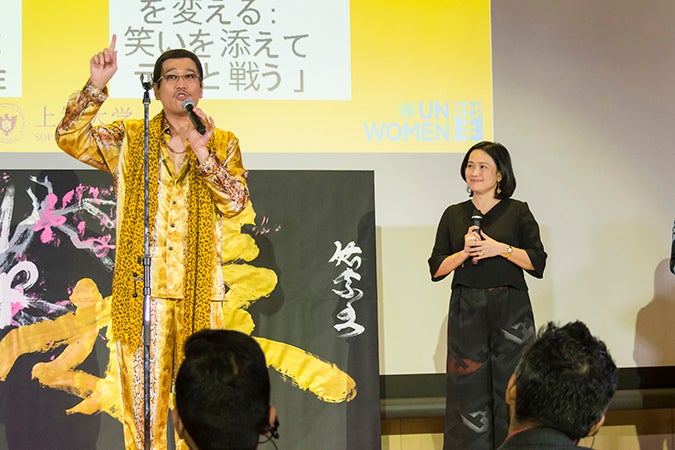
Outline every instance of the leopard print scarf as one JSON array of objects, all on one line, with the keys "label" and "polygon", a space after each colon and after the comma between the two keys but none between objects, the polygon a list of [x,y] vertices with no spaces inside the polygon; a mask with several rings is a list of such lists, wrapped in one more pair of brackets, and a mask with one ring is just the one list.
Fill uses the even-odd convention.
[{"label": "leopard print scarf", "polygon": [[[112,337],[136,348],[142,344],[143,313],[143,291],[142,287],[144,244],[144,138],[143,127],[139,131],[128,135],[129,149],[123,156],[127,172],[123,175],[125,187],[122,209],[123,218],[118,225],[116,262],[112,290]],[[182,353],[182,347],[186,338],[195,331],[210,327],[210,302],[212,275],[214,208],[208,186],[197,172],[197,159],[190,151],[189,161],[188,221],[184,267],[184,303],[185,325],[178,341],[178,351]],[[154,220],[158,206],[158,183],[160,152],[160,141],[163,132],[164,114],[161,112],[150,120],[149,125],[148,187],[149,219],[149,237],[154,235]],[[209,151],[214,151],[212,140],[207,145]],[[142,281],[135,283],[134,277]]]}]

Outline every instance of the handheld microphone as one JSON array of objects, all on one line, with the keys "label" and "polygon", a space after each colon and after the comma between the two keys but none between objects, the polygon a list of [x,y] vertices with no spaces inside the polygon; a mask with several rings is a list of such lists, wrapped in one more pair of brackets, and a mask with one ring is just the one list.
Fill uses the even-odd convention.
[{"label": "handheld microphone", "polygon": [[471,219],[474,225],[478,227],[477,231],[480,235],[480,229],[483,218],[483,216],[479,209],[474,209],[473,214],[472,212]]},{"label": "handheld microphone", "polygon": [[[481,227],[481,223],[483,219],[483,216],[480,210],[476,209],[475,208],[471,216],[472,223],[479,228],[475,231],[479,234],[480,237]],[[472,261],[473,266],[474,265],[478,265],[478,261]]]},{"label": "handheld microphone", "polygon": [[194,112],[195,102],[190,98],[186,98],[182,103],[182,107],[187,113],[191,121],[198,132],[203,135],[206,133],[206,128],[199,116]]}]

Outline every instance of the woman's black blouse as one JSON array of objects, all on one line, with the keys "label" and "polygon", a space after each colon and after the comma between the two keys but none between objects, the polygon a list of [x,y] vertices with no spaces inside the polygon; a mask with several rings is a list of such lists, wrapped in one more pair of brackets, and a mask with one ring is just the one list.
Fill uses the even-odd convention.
[{"label": "woman's black blouse", "polygon": [[[534,269],[526,271],[536,278],[542,278],[547,256],[541,241],[539,227],[527,204],[521,201],[512,199],[503,199],[484,215],[481,226],[482,230],[493,239],[524,250],[528,253]],[[453,289],[457,285],[474,288],[488,288],[500,286],[508,286],[518,289],[527,290],[523,269],[501,256],[483,259],[474,266],[469,259],[455,269],[452,284]],[[475,208],[470,199],[461,203],[449,206],[444,212],[438,225],[434,247],[428,262],[432,281],[440,281],[448,275],[434,278],[434,274],[446,257],[464,249],[464,237],[468,228],[472,225],[471,216]]]}]

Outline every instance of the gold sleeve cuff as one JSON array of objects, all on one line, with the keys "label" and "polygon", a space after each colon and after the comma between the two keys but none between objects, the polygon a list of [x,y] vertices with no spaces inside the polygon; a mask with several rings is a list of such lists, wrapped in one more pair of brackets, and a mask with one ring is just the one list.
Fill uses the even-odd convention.
[{"label": "gold sleeve cuff", "polygon": [[97,88],[91,84],[91,80],[88,80],[82,90],[83,93],[99,103],[103,103],[108,97],[107,92],[107,87],[102,90]]},{"label": "gold sleeve cuff", "polygon": [[204,162],[199,164],[197,168],[200,174],[206,176],[211,175],[215,172],[215,168],[219,165],[219,161],[213,152],[209,152],[209,156],[207,158]]}]

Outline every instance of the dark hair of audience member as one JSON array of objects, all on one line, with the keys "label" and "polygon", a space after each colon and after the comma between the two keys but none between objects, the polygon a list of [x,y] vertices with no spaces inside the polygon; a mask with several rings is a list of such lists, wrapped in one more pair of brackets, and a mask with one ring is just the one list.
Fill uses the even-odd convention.
[{"label": "dark hair of audience member", "polygon": [[524,352],[516,371],[516,408],[515,413],[517,419],[535,421],[538,425],[557,429],[565,433],[575,441],[587,436],[592,426],[602,418],[615,391],[617,382],[616,366],[604,342],[591,335],[587,327],[581,322],[572,322],[559,328],[551,322],[539,330],[537,338]]},{"label": "dark hair of audience member", "polygon": [[269,426],[270,384],[264,354],[259,346],[250,336],[231,330],[202,330],[189,337],[185,344],[185,359],[181,365],[176,378],[175,393],[177,411],[187,432],[201,450],[251,450],[256,448],[261,433],[265,433]]}]

